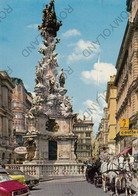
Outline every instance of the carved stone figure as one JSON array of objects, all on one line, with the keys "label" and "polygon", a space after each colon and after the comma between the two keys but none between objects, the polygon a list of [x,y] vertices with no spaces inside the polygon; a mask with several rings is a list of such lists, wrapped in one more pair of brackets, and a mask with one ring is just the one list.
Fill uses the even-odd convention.
[{"label": "carved stone figure", "polygon": [[68,96],[66,96],[64,100],[64,104],[67,112],[73,112],[72,105],[70,102],[71,98],[70,100]]},{"label": "carved stone figure", "polygon": [[36,146],[36,144],[33,138],[28,138],[26,142],[24,143],[28,146],[26,146],[27,152],[26,160],[31,161],[32,161],[35,156]]},{"label": "carved stone figure", "polygon": [[50,117],[46,123],[46,130],[52,132],[57,132],[59,128],[58,122],[57,124],[55,120],[56,119],[50,119]]},{"label": "carved stone figure", "polygon": [[59,74],[59,79],[60,87],[64,88],[65,83],[65,79],[63,71],[63,68],[62,68],[60,73]]},{"label": "carved stone figure", "polygon": [[35,80],[37,84],[40,83],[42,83],[43,79],[43,68],[40,67],[40,69],[37,65],[36,68],[36,79]]},{"label": "carved stone figure", "polygon": [[50,94],[54,94],[55,91],[54,86],[55,83],[53,79],[50,79],[49,82],[49,92]]}]

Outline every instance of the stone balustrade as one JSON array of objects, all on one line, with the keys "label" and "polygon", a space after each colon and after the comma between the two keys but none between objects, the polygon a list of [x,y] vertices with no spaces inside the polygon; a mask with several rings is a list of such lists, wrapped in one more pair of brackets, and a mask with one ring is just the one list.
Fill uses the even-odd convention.
[{"label": "stone balustrade", "polygon": [[20,170],[26,174],[28,174],[28,175],[40,178],[54,177],[59,176],[80,176],[80,177],[85,175],[85,167],[84,165],[80,163],[81,164],[41,164],[35,165],[31,164],[8,164],[6,165],[6,169],[16,169]]}]

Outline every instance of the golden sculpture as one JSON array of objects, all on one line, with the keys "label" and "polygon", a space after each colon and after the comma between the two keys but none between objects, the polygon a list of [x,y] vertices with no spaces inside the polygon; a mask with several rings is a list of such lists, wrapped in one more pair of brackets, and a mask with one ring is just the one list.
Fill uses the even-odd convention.
[{"label": "golden sculpture", "polygon": [[28,138],[26,142],[24,143],[28,146],[26,146],[27,150],[26,160],[31,161],[32,161],[35,156],[36,146],[36,144],[33,138]]},{"label": "golden sculpture", "polygon": [[43,23],[42,22],[41,26],[38,26],[39,30],[48,32],[50,34],[54,36],[55,37],[57,36],[57,32],[62,25],[61,21],[59,22],[57,22],[57,18],[56,16],[54,4],[54,0],[51,0],[50,3],[49,7],[48,5],[45,6],[47,7],[43,9],[43,19],[42,17]]}]

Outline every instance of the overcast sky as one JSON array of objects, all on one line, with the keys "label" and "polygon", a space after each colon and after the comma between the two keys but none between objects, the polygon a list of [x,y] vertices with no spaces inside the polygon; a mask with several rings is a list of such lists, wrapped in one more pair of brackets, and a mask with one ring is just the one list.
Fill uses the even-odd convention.
[{"label": "overcast sky", "polygon": [[[81,118],[84,113],[87,118],[91,118],[93,115],[94,124],[94,132],[97,132],[98,126],[103,115],[103,107],[107,105],[104,101],[107,83],[110,79],[110,75],[114,75],[116,73],[115,66],[120,47],[128,19],[128,15],[126,11],[126,0],[55,0],[55,7],[59,21],[61,18],[63,25],[58,33],[58,37],[62,40],[57,46],[56,51],[60,54],[58,55],[59,71],[63,66],[66,77],[66,87],[68,90],[68,96],[73,97],[72,102],[75,113],[80,113]],[[41,46],[42,42],[37,26],[42,23],[42,10],[49,1],[43,0],[0,0],[0,70],[9,70],[10,77],[18,77],[22,79],[28,91],[33,91],[35,83],[34,81],[35,77],[35,67],[38,63],[38,60],[43,57],[38,52],[39,47]],[[32,46],[32,49],[27,48]]]}]

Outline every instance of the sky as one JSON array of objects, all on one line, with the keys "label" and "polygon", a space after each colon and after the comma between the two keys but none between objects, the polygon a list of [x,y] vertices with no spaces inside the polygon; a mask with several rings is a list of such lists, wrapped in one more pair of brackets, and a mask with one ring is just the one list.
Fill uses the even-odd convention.
[{"label": "sky", "polygon": [[[60,43],[56,46],[56,52],[58,52],[58,57],[59,71],[63,67],[66,79],[65,87],[68,89],[68,95],[72,98],[71,102],[73,105],[74,113],[80,113],[79,117],[81,118],[85,115],[87,120],[93,118],[94,124],[94,133],[98,132],[98,127],[102,117],[103,117],[103,109],[106,105],[105,99],[106,93],[107,83],[110,79],[110,76],[115,74],[116,72],[115,66],[123,37],[128,19],[128,14],[126,10],[126,0],[55,0],[55,7],[58,20],[62,20],[62,25],[58,33],[57,37],[61,39]],[[22,79],[28,91],[33,92],[35,83],[35,67],[43,56],[37,52],[42,44],[42,39],[38,30],[37,26],[42,23],[42,13],[43,9],[50,0],[0,0],[0,70],[6,70],[11,77],[17,77]]]}]

